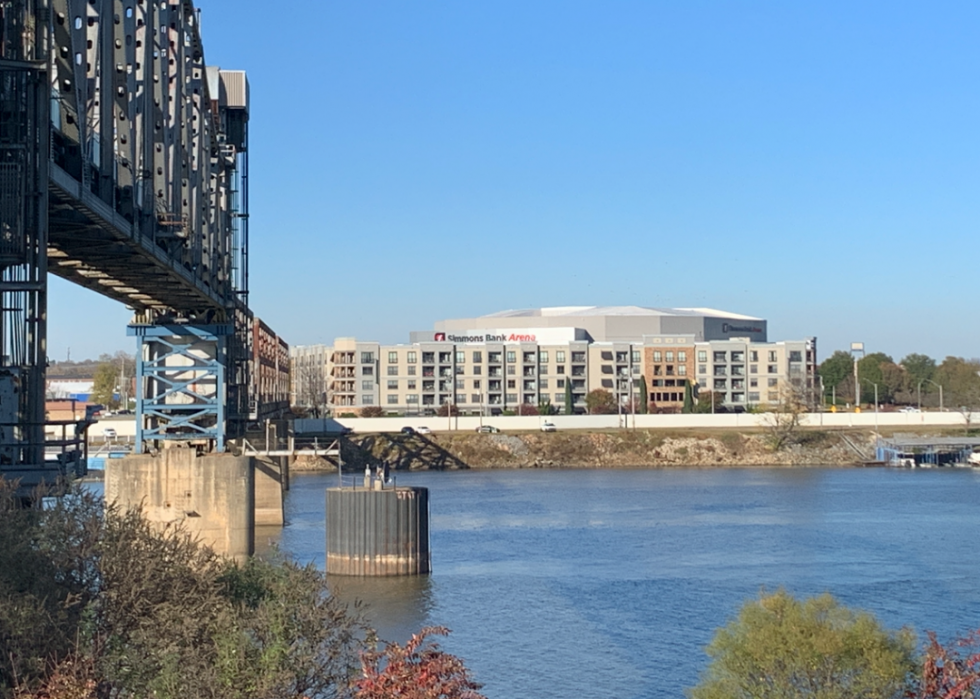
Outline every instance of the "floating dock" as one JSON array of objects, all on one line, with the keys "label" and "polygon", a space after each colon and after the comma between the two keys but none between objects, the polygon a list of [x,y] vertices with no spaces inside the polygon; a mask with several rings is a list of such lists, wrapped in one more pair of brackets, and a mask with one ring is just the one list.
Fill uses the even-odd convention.
[{"label": "floating dock", "polygon": [[880,440],[876,449],[876,459],[888,465],[912,467],[946,467],[967,465],[970,455],[980,447],[980,437],[925,437],[897,435],[891,438]]}]

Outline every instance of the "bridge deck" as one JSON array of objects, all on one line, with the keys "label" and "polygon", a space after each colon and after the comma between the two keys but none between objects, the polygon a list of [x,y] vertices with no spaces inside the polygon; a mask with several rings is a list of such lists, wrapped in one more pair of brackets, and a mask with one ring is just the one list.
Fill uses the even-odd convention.
[{"label": "bridge deck", "polygon": [[93,193],[86,191],[77,180],[52,163],[49,196],[49,272],[137,309],[149,308],[209,309],[226,308],[226,301],[204,281],[195,280],[193,273],[170,258],[164,250],[151,239],[135,235],[134,226]]}]

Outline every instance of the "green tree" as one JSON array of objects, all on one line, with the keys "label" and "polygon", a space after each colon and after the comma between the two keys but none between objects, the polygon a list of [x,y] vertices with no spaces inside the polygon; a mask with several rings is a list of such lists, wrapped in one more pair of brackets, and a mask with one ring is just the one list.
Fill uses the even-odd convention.
[{"label": "green tree", "polygon": [[714,412],[718,413],[725,412],[723,406],[724,394],[707,390],[701,390],[697,392],[696,402],[693,409],[693,413],[706,414]]},{"label": "green tree", "polygon": [[551,403],[548,398],[544,397],[539,402],[537,409],[539,415],[548,416],[554,415],[557,413],[557,409]]},{"label": "green tree", "polygon": [[694,392],[691,382],[684,380],[684,398],[682,412],[688,414],[694,412],[695,405],[693,396]]},{"label": "green tree", "polygon": [[649,394],[645,377],[641,375],[639,378],[640,385],[639,392],[639,408],[638,412],[641,414],[648,414],[649,410]]},{"label": "green tree", "polygon": [[614,396],[608,391],[604,389],[595,389],[586,395],[586,404],[589,414],[610,414],[618,412]]},{"label": "green tree", "polygon": [[564,413],[571,416],[574,412],[574,397],[572,392],[571,379],[565,379],[564,409]]},{"label": "green tree", "polygon": [[912,353],[903,358],[900,363],[906,372],[912,389],[914,390],[918,387],[920,382],[924,382],[933,378],[937,367],[936,361],[928,355]]},{"label": "green tree", "polygon": [[886,380],[886,376],[892,376],[889,371],[888,365],[894,365],[892,358],[881,352],[869,354],[858,361],[858,374],[861,385],[862,402],[871,403],[874,399],[874,387],[870,384],[876,384],[878,388],[878,402],[889,402],[892,397],[893,386]]},{"label": "green tree", "polygon": [[934,380],[944,388],[945,406],[960,410],[969,429],[972,419],[972,414],[980,409],[980,364],[980,360],[968,360],[958,357],[948,356],[937,369]]},{"label": "green tree", "polygon": [[718,631],[707,649],[711,661],[700,682],[690,693],[691,699],[853,699],[898,699],[906,695],[915,666],[913,637],[910,631],[891,632],[884,629],[872,615],[846,608],[827,594],[800,602],[783,590],[744,604],[736,619]]},{"label": "green tree", "polygon": [[818,372],[823,381],[824,388],[828,397],[832,395],[833,389],[837,388],[837,395],[842,395],[841,384],[853,375],[853,358],[848,352],[837,350],[820,364]]},{"label": "green tree", "polygon": [[95,372],[91,397],[92,402],[104,405],[108,408],[113,409],[117,408],[119,402],[115,396],[119,374],[117,367],[110,361],[106,361],[99,364]]}]

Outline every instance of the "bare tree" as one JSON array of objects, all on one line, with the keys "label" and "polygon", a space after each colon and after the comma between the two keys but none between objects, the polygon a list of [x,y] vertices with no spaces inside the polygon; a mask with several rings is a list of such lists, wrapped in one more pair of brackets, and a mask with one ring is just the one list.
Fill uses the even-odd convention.
[{"label": "bare tree", "polygon": [[777,402],[769,406],[769,410],[765,414],[762,421],[767,430],[767,441],[772,451],[779,451],[796,441],[799,430],[805,422],[809,408],[803,391],[790,384],[784,384],[780,387]]}]

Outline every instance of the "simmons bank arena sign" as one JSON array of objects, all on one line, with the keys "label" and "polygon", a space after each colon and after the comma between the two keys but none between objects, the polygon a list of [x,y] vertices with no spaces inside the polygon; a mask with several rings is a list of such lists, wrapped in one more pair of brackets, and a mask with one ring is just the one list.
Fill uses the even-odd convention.
[{"label": "simmons bank arena sign", "polygon": [[726,322],[722,324],[722,332],[726,334],[735,332],[744,333],[762,333],[763,329],[760,327],[752,325],[733,325]]},{"label": "simmons bank arena sign", "polygon": [[523,328],[519,329],[471,330],[456,332],[435,332],[433,339],[437,342],[447,342],[461,344],[514,343],[563,344],[577,339],[575,328]]}]

